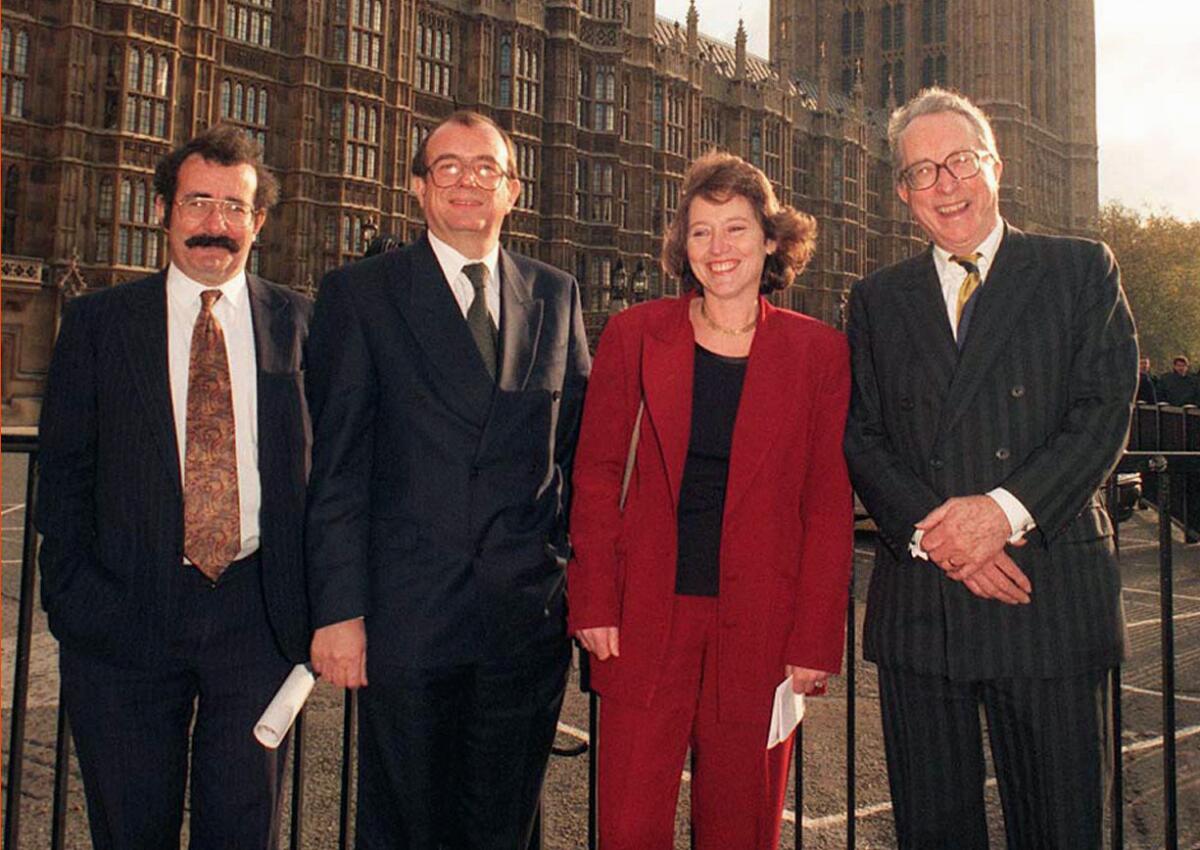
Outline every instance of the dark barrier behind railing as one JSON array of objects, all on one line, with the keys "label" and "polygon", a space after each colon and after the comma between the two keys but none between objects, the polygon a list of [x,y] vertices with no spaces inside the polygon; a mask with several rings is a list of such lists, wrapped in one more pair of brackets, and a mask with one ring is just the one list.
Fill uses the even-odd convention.
[{"label": "dark barrier behind railing", "polygon": [[[1172,523],[1177,523],[1193,534],[1200,530],[1200,410],[1140,405],[1136,413],[1127,450],[1118,472],[1140,472],[1147,487],[1146,499],[1158,507],[1158,522],[1161,635],[1164,813],[1162,847],[1173,850],[1178,847],[1175,711],[1175,667]],[[20,814],[36,568],[36,537],[31,522],[37,484],[37,435],[5,433],[2,452],[28,456],[18,621],[5,799],[3,850],[19,850]],[[849,598],[846,671],[847,700],[845,773],[847,802],[846,848],[855,847],[856,769],[855,597],[852,591]],[[64,846],[69,747],[68,721],[60,698],[56,736],[50,848],[60,850]],[[355,713],[355,696],[347,691],[344,704],[340,788],[338,848],[349,849]],[[306,784],[305,728],[303,713],[295,727],[290,842],[292,850],[300,848]],[[803,847],[803,798],[802,724],[795,737],[795,848]],[[598,699],[588,689],[590,678],[585,658],[580,669],[580,687],[589,694],[588,746],[558,752],[574,756],[598,746]],[[588,848],[596,849],[596,758],[588,759]],[[1123,801],[1122,743],[1120,733],[1114,735],[1114,800]],[[1112,806],[1111,845],[1116,850],[1124,848],[1124,806]],[[1122,729],[1121,670],[1113,670],[1113,729]],[[1107,488],[1109,509],[1115,516],[1120,504],[1115,475]],[[530,850],[541,848],[540,817]]]}]

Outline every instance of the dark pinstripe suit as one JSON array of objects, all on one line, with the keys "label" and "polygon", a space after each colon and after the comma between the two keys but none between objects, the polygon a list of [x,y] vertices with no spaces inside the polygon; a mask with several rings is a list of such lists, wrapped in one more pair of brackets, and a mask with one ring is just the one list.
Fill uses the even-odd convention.
[{"label": "dark pinstripe suit", "polygon": [[160,273],[78,298],[66,306],[49,374],[40,429],[40,487],[34,520],[41,534],[41,593],[51,631],[61,644],[63,698],[68,709],[87,796],[94,847],[133,850],[178,849],[191,744],[190,849],[274,848],[286,746],[267,752],[250,738],[253,724],[294,662],[306,659],[309,635],[303,567],[302,530],[310,429],[301,360],[312,305],[305,297],[248,274],[247,289],[255,342],[258,472],[262,487],[258,553],[231,566],[215,585],[183,562],[183,491],[169,379],[166,274]]},{"label": "dark pinstripe suit", "polygon": [[[1048,701],[1074,676],[1102,703],[1106,692],[1094,674],[1120,663],[1125,643],[1119,578],[1109,523],[1096,494],[1123,448],[1137,376],[1136,336],[1113,257],[1105,246],[1091,241],[1030,235],[1008,227],[976,306],[961,356],[954,342],[930,249],[862,280],[851,292],[848,327],[855,378],[845,446],[855,488],[881,529],[865,622],[864,656],[880,665],[889,738],[889,765],[898,824],[904,846],[951,846],[905,820],[905,805],[916,824],[942,815],[962,821],[962,801],[950,804],[927,799],[912,771],[926,771],[929,788],[956,788],[973,797],[981,784],[982,763],[956,752],[953,728],[978,741],[977,702],[988,708],[994,755],[1007,748],[995,744],[997,729],[1008,725],[992,715],[988,686],[1008,679],[1025,680],[1003,698],[1022,702],[1029,731],[1061,728],[1060,720],[1041,722]],[[917,521],[948,498],[982,493],[1002,485],[1024,504],[1038,524],[1025,547],[1007,550],[1033,583],[1032,603],[1016,607],[978,598],[935,566],[912,559],[906,551]],[[978,682],[957,721],[908,699],[924,680],[926,688]],[[1037,826],[1011,822],[1016,807],[1005,800],[1012,846],[1055,845],[1051,838],[1016,838],[1055,832],[1037,811]],[[896,768],[892,744],[902,732],[922,740],[920,764]],[[1034,779],[1052,769],[1044,764],[1030,768]],[[1065,729],[1066,740],[1084,734]],[[969,846],[960,836],[952,846]]]}]

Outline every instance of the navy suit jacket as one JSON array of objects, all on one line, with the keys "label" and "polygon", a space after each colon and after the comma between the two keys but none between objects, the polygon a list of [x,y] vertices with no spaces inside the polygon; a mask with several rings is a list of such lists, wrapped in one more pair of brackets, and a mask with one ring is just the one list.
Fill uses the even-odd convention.
[{"label": "navy suit jacket", "polygon": [[[183,495],[169,380],[165,272],[83,296],[66,305],[49,373],[40,428],[40,476],[35,521],[43,537],[40,555],[42,599],[52,632],[64,645],[121,665],[144,667],[160,661],[171,623],[178,582],[183,576]],[[285,288],[247,274],[257,361],[259,471],[262,488],[260,523],[261,574],[269,619],[282,653],[295,662],[307,658],[309,635],[302,566],[302,521],[310,429],[303,385],[302,353],[312,302]]]},{"label": "navy suit jacket", "polygon": [[569,473],[590,363],[577,284],[569,275],[537,261],[500,251],[501,310],[498,376],[492,381],[426,236],[413,244],[329,273],[322,282],[309,343],[309,397],[314,420],[313,472],[309,493],[306,546],[314,627],[365,616],[370,663],[420,667],[476,662],[550,633],[566,634],[563,594]]},{"label": "navy suit jacket", "polygon": [[[881,539],[870,584],[864,636],[864,656],[882,664],[959,679],[1060,676],[1118,664],[1125,648],[1119,577],[1108,520],[1097,494],[1119,457],[1125,442],[1137,378],[1137,339],[1114,259],[1105,245],[1087,240],[1030,235],[1008,226],[991,270],[979,296],[961,356],[950,328],[931,250],[869,276],[851,289],[847,330],[852,352],[853,386],[846,440],[847,459],[855,489],[879,526]],[[907,555],[914,524],[949,497],[984,493],[1001,485],[1026,505],[1037,525],[1026,546],[1006,549],[1032,581],[1032,603],[1018,607],[978,598],[935,566]]]}]

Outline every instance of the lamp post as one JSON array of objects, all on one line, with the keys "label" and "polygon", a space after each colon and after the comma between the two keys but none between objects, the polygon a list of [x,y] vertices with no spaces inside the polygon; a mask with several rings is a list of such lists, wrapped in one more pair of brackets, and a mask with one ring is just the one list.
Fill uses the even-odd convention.
[{"label": "lamp post", "polygon": [[646,300],[648,296],[648,276],[644,261],[639,259],[632,277],[632,285],[633,299],[634,303],[639,303]]},{"label": "lamp post", "polygon": [[608,313],[611,315],[619,312],[629,306],[627,298],[627,275],[623,261],[619,259],[611,270],[610,279]]}]

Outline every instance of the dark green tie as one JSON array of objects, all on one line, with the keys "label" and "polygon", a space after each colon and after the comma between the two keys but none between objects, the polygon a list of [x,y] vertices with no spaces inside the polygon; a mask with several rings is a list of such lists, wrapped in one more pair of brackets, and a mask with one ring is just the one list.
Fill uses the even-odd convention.
[{"label": "dark green tie", "polygon": [[497,364],[497,330],[491,319],[487,306],[485,283],[487,276],[487,267],[481,263],[472,263],[463,267],[462,272],[470,281],[474,290],[474,297],[466,315],[467,323],[489,376],[495,381]]}]

